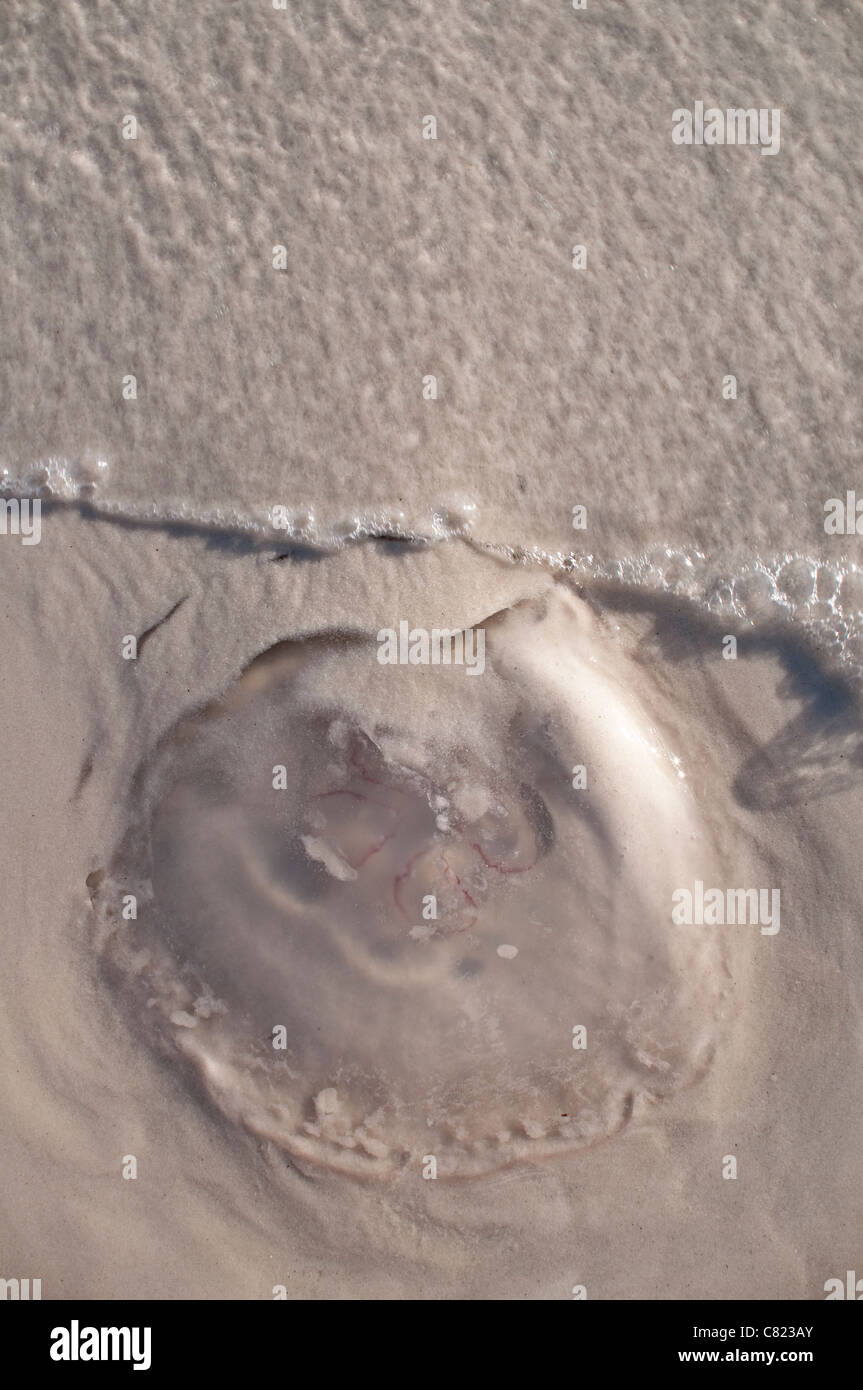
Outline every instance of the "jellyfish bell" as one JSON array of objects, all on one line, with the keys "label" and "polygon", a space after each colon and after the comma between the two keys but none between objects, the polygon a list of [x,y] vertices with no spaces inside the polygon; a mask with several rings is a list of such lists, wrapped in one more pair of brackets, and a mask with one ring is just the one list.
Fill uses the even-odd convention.
[{"label": "jellyfish bell", "polygon": [[[433,1154],[438,1178],[478,1177],[515,1162],[573,1152],[614,1135],[644,1107],[698,1078],[713,1056],[724,983],[721,935],[676,928],[670,912],[673,890],[705,874],[712,853],[680,761],[633,690],[626,656],[583,603],[562,591],[489,618],[483,678],[468,682],[457,668],[381,665],[374,639],[318,638],[265,652],[214,707],[174,728],[141,774],[139,812],[97,894],[101,905],[136,887],[142,907],[133,931],[117,923],[102,938],[104,968],[154,1046],[190,1064],[224,1115],[299,1159],[357,1177],[383,1177],[420,1167]],[[573,762],[589,767],[588,787],[572,787]],[[274,787],[273,764],[286,771]]]}]

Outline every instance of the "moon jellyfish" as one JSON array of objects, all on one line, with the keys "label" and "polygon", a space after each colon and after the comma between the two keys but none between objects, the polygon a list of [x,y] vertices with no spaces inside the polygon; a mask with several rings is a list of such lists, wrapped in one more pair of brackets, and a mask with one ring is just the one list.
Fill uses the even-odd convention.
[{"label": "moon jellyfish", "polygon": [[[707,873],[712,851],[673,731],[636,694],[646,678],[588,606],[562,589],[487,619],[485,671],[471,680],[458,666],[380,665],[374,636],[322,635],[273,647],[254,661],[219,702],[181,721],[139,771],[134,817],[94,897],[103,923],[100,950],[112,984],[153,1046],[192,1070],[221,1114],[304,1163],[361,1177],[416,1171],[433,1156],[439,1178],[479,1176],[518,1161],[571,1153],[614,1136],[630,1119],[705,1073],[715,1048],[725,977],[718,934],[673,926],[671,893]],[[137,919],[123,922],[118,907],[128,893],[137,897]]]}]

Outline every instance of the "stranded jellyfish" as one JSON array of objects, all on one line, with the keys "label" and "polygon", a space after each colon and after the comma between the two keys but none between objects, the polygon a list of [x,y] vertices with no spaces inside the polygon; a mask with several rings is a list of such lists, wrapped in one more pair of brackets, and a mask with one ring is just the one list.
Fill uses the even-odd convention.
[{"label": "stranded jellyfish", "polygon": [[[254,661],[220,701],[175,727],[138,774],[135,814],[96,895],[104,966],[130,1017],[156,1047],[194,1071],[224,1115],[303,1162],[362,1177],[415,1171],[432,1155],[440,1178],[481,1175],[516,1161],[574,1152],[616,1134],[633,1115],[701,1075],[712,1055],[724,982],[718,935],[672,925],[671,893],[709,872],[711,850],[677,750],[635,693],[645,678],[585,604],[562,591],[487,620],[485,671],[472,680],[459,667],[381,666],[373,637],[330,635],[276,646]],[[125,893],[137,896],[137,920],[121,922],[118,907]]]}]

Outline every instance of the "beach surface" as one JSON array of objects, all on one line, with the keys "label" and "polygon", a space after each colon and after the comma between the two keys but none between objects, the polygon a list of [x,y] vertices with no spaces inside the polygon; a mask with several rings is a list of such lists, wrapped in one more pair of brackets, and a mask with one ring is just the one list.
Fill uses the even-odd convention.
[{"label": "beach surface", "polygon": [[[861,1266],[861,987],[858,874],[863,804],[863,586],[858,535],[825,530],[825,504],[859,489],[860,14],[839,4],[660,5],[306,4],[59,3],[41,11],[12,0],[1,18],[4,315],[2,497],[41,507],[38,539],[8,521],[0,540],[0,727],[5,731],[0,979],[0,1277],[41,1278],[43,1298],[172,1299],[405,1299],[821,1299],[827,1281]],[[671,112],[696,103],[782,111],[780,147],[674,145]],[[752,889],[758,906],[732,922],[727,905]],[[451,662],[433,660],[446,632],[462,636]]]}]

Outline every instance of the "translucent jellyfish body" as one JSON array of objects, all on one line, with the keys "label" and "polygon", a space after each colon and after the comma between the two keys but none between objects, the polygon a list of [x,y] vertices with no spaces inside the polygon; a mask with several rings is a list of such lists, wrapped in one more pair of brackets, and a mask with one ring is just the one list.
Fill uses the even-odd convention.
[{"label": "translucent jellyfish body", "polygon": [[[701,1075],[713,1055],[723,980],[719,938],[671,923],[671,893],[706,874],[712,851],[677,755],[636,696],[626,656],[583,603],[562,592],[487,620],[485,671],[472,678],[458,666],[380,665],[375,639],[323,637],[276,647],[252,664],[222,701],[175,728],[140,774],[138,811],[98,893],[106,971],[153,1044],[194,1068],[221,1112],[298,1159],[359,1177],[421,1170],[431,1157],[439,1178],[477,1176],[520,1160],[576,1151],[616,1134],[642,1105],[659,1100]],[[140,903],[136,922],[119,921],[117,906],[131,892]]]}]

